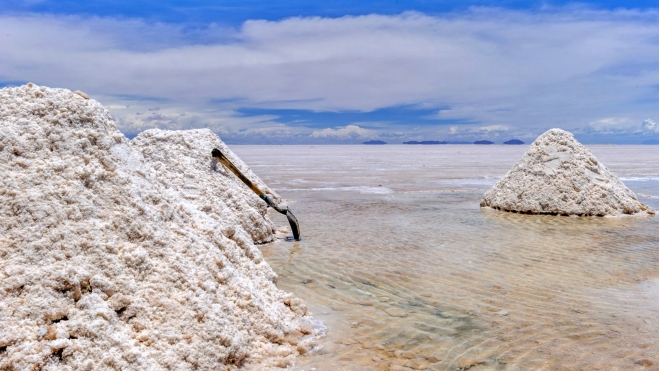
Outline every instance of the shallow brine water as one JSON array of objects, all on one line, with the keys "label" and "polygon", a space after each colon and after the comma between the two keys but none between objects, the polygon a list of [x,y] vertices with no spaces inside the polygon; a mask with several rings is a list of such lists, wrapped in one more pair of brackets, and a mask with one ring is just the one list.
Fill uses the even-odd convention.
[{"label": "shallow brine water", "polygon": [[[279,287],[294,293],[306,301],[315,318],[329,327],[320,349],[299,359],[295,370],[399,370],[420,369],[445,370],[614,370],[657,369],[659,365],[659,218],[578,218],[516,214],[479,209],[480,197],[518,161],[528,146],[388,146],[235,146],[231,148],[270,186],[287,198],[301,225],[302,242],[279,241],[262,247],[265,258],[279,275]],[[659,146],[589,146],[598,159],[622,179],[638,195],[641,202],[659,208]],[[277,225],[286,225],[286,218],[271,214]]]}]

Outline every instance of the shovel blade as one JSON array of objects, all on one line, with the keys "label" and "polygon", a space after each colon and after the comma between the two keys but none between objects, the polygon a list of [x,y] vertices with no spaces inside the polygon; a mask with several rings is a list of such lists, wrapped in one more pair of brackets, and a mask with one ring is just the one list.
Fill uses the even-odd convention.
[{"label": "shovel blade", "polygon": [[297,241],[301,240],[300,239],[300,231],[299,224],[296,218],[290,210],[286,210],[286,216],[290,224],[294,239]]}]

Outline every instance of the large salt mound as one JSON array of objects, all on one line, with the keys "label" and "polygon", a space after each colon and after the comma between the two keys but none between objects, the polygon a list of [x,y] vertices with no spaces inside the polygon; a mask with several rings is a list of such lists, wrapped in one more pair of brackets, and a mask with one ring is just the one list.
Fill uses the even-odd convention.
[{"label": "large salt mound", "polygon": [[654,214],[651,208],[639,202],[634,193],[625,186],[618,178],[596,159],[593,154],[577,141],[572,134],[560,129],[551,129],[537,138],[522,158],[493,188],[486,192],[480,205],[501,210],[526,213],[595,216],[616,216],[624,214],[648,213]]},{"label": "large salt mound", "polygon": [[[275,287],[276,276],[251,240],[270,240],[272,228],[267,220],[259,219],[265,210],[234,183],[225,182],[223,190],[233,195],[231,201],[222,194],[203,193],[208,199],[200,203],[182,190],[186,185],[162,176],[164,161],[152,166],[116,128],[108,112],[97,102],[63,89],[50,89],[29,84],[21,87],[0,89],[0,319],[0,370],[214,370],[235,369],[242,365],[255,368],[290,365],[297,353],[307,351],[310,340],[302,335],[313,331],[303,302]],[[191,165],[194,175],[200,174],[204,165]],[[181,160],[193,164],[193,154]],[[206,167],[211,148],[206,149]]]},{"label": "large salt mound", "polygon": [[132,147],[140,151],[148,162],[158,171],[154,175],[167,187],[174,187],[187,201],[197,204],[199,208],[221,224],[223,235],[235,239],[240,237],[233,237],[236,232],[235,225],[241,225],[241,231],[246,231],[254,242],[259,243],[270,242],[273,238],[274,227],[266,215],[267,205],[234,175],[223,169],[219,164],[219,168],[211,161],[210,150],[218,148],[249,178],[262,190],[270,195],[276,202],[280,201],[279,196],[267,187],[212,131],[207,129],[180,131],[171,131],[152,129],[141,133],[131,141]]}]

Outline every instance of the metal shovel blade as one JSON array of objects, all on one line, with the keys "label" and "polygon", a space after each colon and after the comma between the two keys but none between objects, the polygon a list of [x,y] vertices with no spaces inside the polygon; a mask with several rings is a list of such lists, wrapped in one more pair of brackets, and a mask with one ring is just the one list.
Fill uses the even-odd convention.
[{"label": "metal shovel blade", "polygon": [[297,241],[301,240],[300,239],[300,231],[299,224],[296,218],[290,210],[289,208],[286,212],[286,216],[290,224],[294,239]]}]

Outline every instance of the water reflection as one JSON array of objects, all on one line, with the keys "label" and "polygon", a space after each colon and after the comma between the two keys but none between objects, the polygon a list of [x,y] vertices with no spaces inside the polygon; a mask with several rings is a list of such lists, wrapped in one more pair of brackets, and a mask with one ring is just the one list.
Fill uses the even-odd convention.
[{"label": "water reflection", "polygon": [[[236,147],[236,152],[285,197],[295,200],[294,206],[304,233],[302,242],[279,242],[261,247],[265,257],[279,275],[279,286],[305,299],[315,317],[327,323],[329,331],[321,350],[298,360],[297,370],[424,369],[441,370],[646,369],[659,366],[659,284],[659,237],[656,218],[573,218],[539,215],[524,215],[479,209],[480,196],[521,156],[523,149],[501,147],[486,149],[453,146],[429,149],[394,147],[373,149],[355,146],[310,148],[305,158],[290,158],[287,147]],[[634,163],[635,152],[612,147],[609,154],[604,147],[596,155],[616,173],[623,172],[625,176],[648,177],[652,169],[646,162]],[[656,192],[659,182],[637,181],[647,193]],[[392,192],[363,192],[381,184]],[[659,160],[659,148],[648,154],[647,148],[643,156]],[[363,187],[337,192],[327,188]],[[285,225],[287,220],[271,215],[278,224]],[[288,164],[285,169],[270,166],[279,162]]]}]

